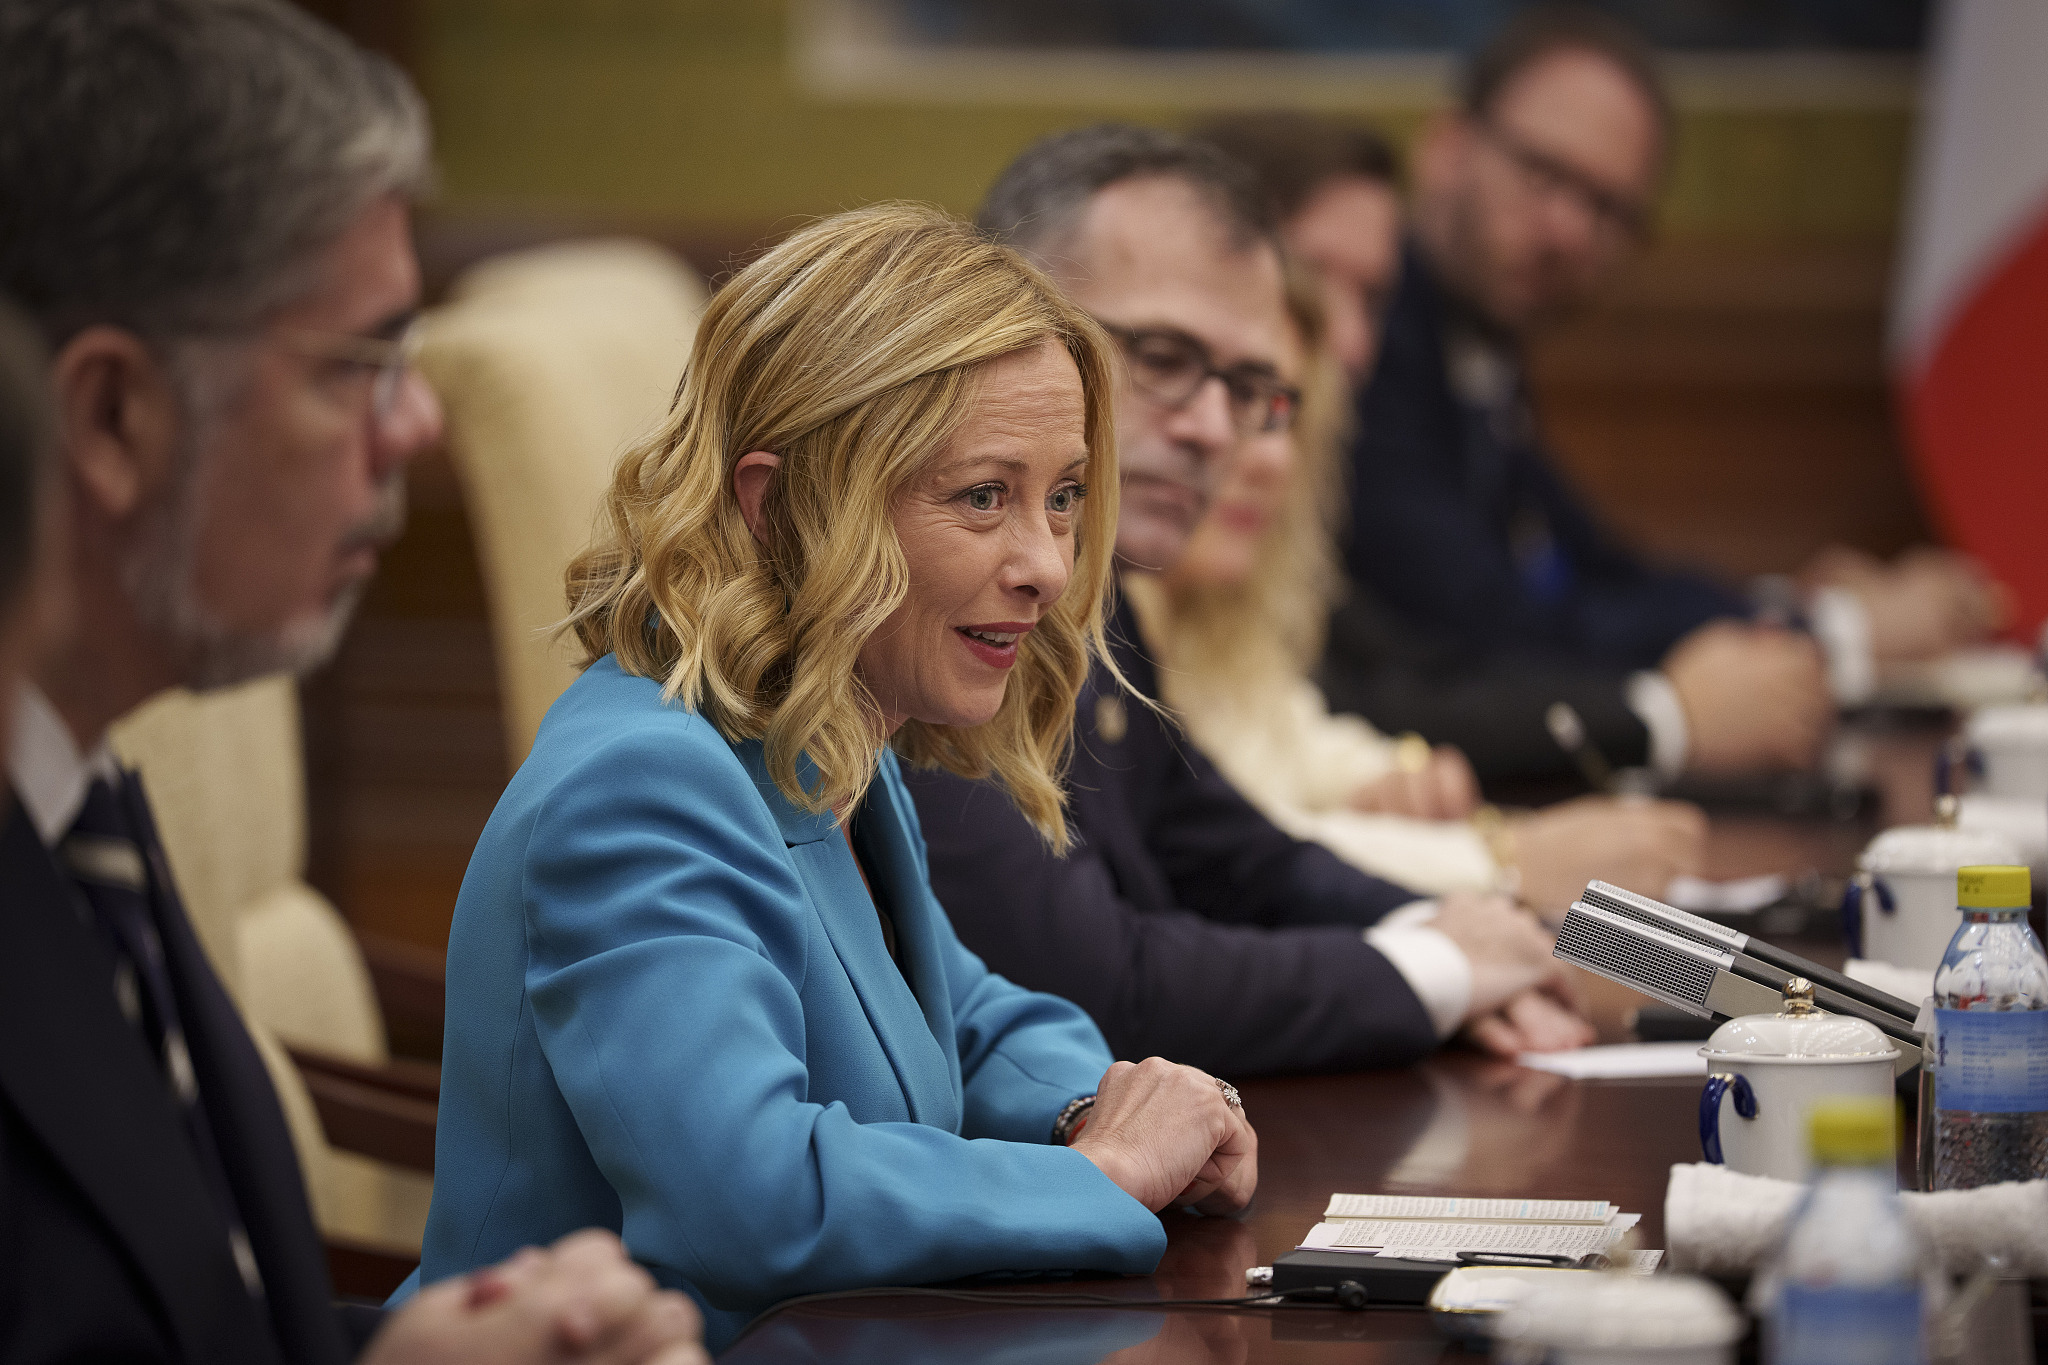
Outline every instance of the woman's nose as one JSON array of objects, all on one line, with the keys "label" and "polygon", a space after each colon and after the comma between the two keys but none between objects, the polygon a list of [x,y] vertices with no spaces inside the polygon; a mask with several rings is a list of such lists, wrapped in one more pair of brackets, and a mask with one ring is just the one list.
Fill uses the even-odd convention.
[{"label": "woman's nose", "polygon": [[1027,594],[1044,606],[1049,606],[1062,595],[1071,572],[1071,538],[1055,535],[1049,523],[1043,517],[1035,519],[1024,530],[1007,566],[1004,587]]}]

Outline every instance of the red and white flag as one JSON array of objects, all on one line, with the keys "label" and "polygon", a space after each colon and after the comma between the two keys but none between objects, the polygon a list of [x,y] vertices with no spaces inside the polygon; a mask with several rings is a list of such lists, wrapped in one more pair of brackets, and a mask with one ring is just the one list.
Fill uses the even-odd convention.
[{"label": "red and white flag", "polygon": [[1939,10],[1924,82],[1920,128],[1890,340],[1891,361],[1910,445],[1935,525],[1949,542],[1981,558],[2017,595],[2018,628],[2030,636],[2048,616],[2048,0],[1946,0]]}]

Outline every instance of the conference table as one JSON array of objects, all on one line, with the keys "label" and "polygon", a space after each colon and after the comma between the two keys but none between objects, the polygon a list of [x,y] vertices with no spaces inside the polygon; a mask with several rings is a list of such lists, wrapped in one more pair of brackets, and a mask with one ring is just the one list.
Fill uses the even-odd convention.
[{"label": "conference table", "polygon": [[[1166,1212],[1169,1249],[1157,1272],[1149,1277],[1077,1279],[1009,1287],[1003,1305],[916,1297],[860,1298],[795,1305],[764,1321],[720,1358],[738,1364],[807,1361],[993,1361],[1047,1365],[1296,1362],[1415,1362],[1470,1358],[1439,1335],[1421,1310],[1291,1307],[1251,1311],[1141,1306],[1149,1300],[1242,1296],[1246,1268],[1266,1264],[1297,1245],[1335,1192],[1604,1199],[1641,1216],[1640,1246],[1662,1248],[1664,1187],[1671,1164],[1698,1160],[1697,1078],[1578,1082],[1451,1048],[1413,1068],[1346,1075],[1235,1080],[1260,1138],[1260,1193],[1246,1216],[1232,1221]],[[1892,726],[1850,732],[1846,758],[1881,794],[1876,812],[1854,820],[1796,819],[1763,814],[1713,816],[1706,872],[1721,879],[1776,872],[1840,879],[1876,828],[1930,817],[1932,757],[1947,733],[1934,727]],[[1622,1041],[1639,995],[1588,977],[1589,1006],[1605,1040]],[[1131,1309],[1032,1305],[1035,1298],[1100,1294],[1133,1304]],[[1843,957],[1839,940],[1801,936],[1785,946],[1837,966]]]}]

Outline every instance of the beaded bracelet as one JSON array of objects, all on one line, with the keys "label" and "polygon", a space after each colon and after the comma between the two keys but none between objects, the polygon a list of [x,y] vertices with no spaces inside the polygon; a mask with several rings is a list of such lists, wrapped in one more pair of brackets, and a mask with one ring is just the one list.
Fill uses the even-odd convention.
[{"label": "beaded bracelet", "polygon": [[1087,1123],[1097,1098],[1094,1093],[1072,1099],[1060,1112],[1053,1124],[1051,1137],[1054,1145],[1071,1146]]}]

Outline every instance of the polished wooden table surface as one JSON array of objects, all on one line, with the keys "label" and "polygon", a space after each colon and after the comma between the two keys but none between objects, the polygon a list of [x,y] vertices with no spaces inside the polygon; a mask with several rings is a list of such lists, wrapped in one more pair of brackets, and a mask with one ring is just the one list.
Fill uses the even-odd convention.
[{"label": "polished wooden table surface", "polygon": [[[1079,1291],[1133,1300],[1242,1295],[1244,1271],[1296,1247],[1334,1192],[1383,1192],[1605,1199],[1642,1216],[1641,1246],[1663,1247],[1662,1203],[1669,1166],[1699,1159],[1696,1118],[1699,1081],[1576,1082],[1452,1049],[1417,1067],[1397,1071],[1237,1082],[1262,1143],[1258,1201],[1241,1222],[1165,1214],[1170,1246],[1161,1268],[1151,1277],[1019,1287],[1017,1308],[902,1298],[866,1299],[797,1306],[771,1318],[720,1358],[731,1362],[868,1361],[912,1362],[995,1361],[1055,1365],[1324,1361],[1417,1362],[1462,1358],[1418,1311],[1293,1308],[1251,1312],[1027,1308],[1034,1295]],[[1936,731],[1904,730],[1849,737],[1884,801],[1876,820],[1841,823],[1749,816],[1714,819],[1707,869],[1716,878],[1775,872],[1841,877],[1878,826],[1928,818]],[[1603,1037],[1623,1037],[1625,1014],[1640,998],[1606,982],[1588,987]],[[1839,959],[1841,949],[1802,940],[1798,949]]]}]

